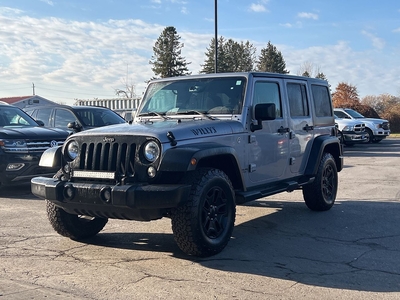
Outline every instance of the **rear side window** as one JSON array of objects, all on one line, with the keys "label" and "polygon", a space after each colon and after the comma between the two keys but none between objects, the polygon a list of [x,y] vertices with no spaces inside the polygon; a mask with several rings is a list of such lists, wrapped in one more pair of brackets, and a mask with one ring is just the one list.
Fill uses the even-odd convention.
[{"label": "rear side window", "polygon": [[287,89],[290,109],[290,113],[291,117],[309,116],[309,110],[307,98],[306,88],[304,84],[290,83],[287,84]]},{"label": "rear side window", "polygon": [[35,117],[34,118],[43,122],[45,127],[51,127],[50,124],[50,118],[52,109],[50,108],[42,108],[38,110],[37,109],[37,113]]},{"label": "rear side window", "polygon": [[315,113],[317,117],[325,117],[332,116],[332,107],[328,87],[319,85],[312,85],[312,91],[315,110]]},{"label": "rear side window", "polygon": [[60,128],[67,128],[68,123],[75,122],[76,122],[76,119],[74,115],[70,112],[66,110],[60,109],[56,109],[55,112],[55,117],[54,126]]}]

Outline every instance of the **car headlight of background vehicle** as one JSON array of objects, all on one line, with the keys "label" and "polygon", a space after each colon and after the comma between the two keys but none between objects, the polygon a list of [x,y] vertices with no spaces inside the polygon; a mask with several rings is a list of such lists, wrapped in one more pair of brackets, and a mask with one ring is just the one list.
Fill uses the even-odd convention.
[{"label": "car headlight of background vehicle", "polygon": [[78,156],[79,152],[79,147],[78,143],[74,140],[70,141],[69,141],[66,147],[66,153],[71,160],[73,160]]},{"label": "car headlight of background vehicle", "polygon": [[160,154],[160,148],[158,144],[154,141],[148,141],[143,148],[143,152],[144,156],[149,162],[153,162],[158,159],[158,158]]},{"label": "car headlight of background vehicle", "polygon": [[354,126],[353,126],[348,125],[344,127],[342,131],[354,131]]},{"label": "car headlight of background vehicle", "polygon": [[17,152],[26,151],[28,150],[26,141],[22,139],[0,139],[0,147],[5,150],[3,151],[10,152]]}]

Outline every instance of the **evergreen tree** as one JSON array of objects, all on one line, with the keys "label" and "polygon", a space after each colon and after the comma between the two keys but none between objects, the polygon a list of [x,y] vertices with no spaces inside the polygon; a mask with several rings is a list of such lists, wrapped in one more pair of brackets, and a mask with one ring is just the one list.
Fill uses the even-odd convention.
[{"label": "evergreen tree", "polygon": [[152,70],[156,76],[160,76],[161,78],[172,77],[191,74],[188,70],[187,66],[191,62],[187,63],[186,60],[181,55],[181,49],[183,48],[183,44],[179,41],[181,37],[177,34],[176,27],[170,26],[165,28],[157,40],[153,48],[154,55],[150,58],[152,59],[148,62],[153,65]]},{"label": "evergreen tree", "polygon": [[[211,73],[215,73],[215,38],[212,38],[212,39],[206,53],[205,52],[206,58],[204,65],[200,65],[202,66],[200,73],[204,73],[207,74]],[[221,36],[218,40],[218,53],[217,61],[218,59],[217,72],[220,73],[227,72],[226,69],[227,69],[224,50],[223,47],[225,43],[225,39]]]},{"label": "evergreen tree", "polygon": [[260,54],[257,66],[257,70],[263,72],[269,72],[286,74],[290,72],[286,70],[286,64],[282,55],[280,51],[278,51],[276,47],[269,41],[266,48],[261,49],[261,54]]},{"label": "evergreen tree", "polygon": [[324,73],[320,72],[319,71],[315,78],[318,78],[323,80],[328,81]]},{"label": "evergreen tree", "polygon": [[[243,41],[239,43],[231,39],[225,40],[222,36],[218,40],[218,52],[217,63],[218,73],[231,72],[244,72],[251,71],[254,69],[255,57],[256,48],[248,41],[245,44]],[[206,53],[205,52],[206,58],[205,62],[202,68],[201,73],[215,73],[215,41],[214,37],[211,41]]]}]

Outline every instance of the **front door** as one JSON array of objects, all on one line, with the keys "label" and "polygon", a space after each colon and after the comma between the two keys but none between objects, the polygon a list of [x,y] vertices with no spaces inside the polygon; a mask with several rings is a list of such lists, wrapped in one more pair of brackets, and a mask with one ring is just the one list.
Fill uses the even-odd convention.
[{"label": "front door", "polygon": [[275,80],[270,79],[266,80],[260,79],[254,82],[252,101],[253,110],[256,104],[263,103],[274,103],[276,107],[276,116],[275,120],[262,121],[263,129],[257,130],[250,134],[249,139],[249,147],[248,156],[249,168],[249,179],[255,185],[276,181],[282,178],[285,174],[288,164],[289,149],[288,140],[288,134],[289,130],[288,125],[287,118],[283,118],[285,113],[282,105],[282,92],[284,81],[279,79]]}]

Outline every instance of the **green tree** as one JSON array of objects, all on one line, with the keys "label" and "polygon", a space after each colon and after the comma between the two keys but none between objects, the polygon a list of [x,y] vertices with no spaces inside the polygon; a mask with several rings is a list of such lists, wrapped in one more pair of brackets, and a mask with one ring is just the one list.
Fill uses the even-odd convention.
[{"label": "green tree", "polygon": [[283,57],[281,52],[277,50],[277,48],[269,41],[266,48],[261,49],[261,53],[258,60],[257,66],[257,70],[263,72],[269,72],[286,74],[290,72],[286,70],[286,64]]},{"label": "green tree", "polygon": [[[245,72],[254,70],[256,48],[248,41],[244,43],[243,40],[239,43],[231,39],[227,40],[221,36],[218,40],[218,52],[217,71],[218,73],[231,72]],[[200,73],[215,73],[215,41],[214,37],[211,41],[206,53],[206,59],[204,64]]]},{"label": "green tree", "polygon": [[314,77],[317,78],[327,81],[328,81],[324,73],[320,72],[318,72],[318,74]]},{"label": "green tree", "polygon": [[226,72],[246,72],[254,70],[255,58],[255,54],[256,50],[254,46],[248,41],[245,43],[242,41],[239,43],[231,39],[229,39],[223,46],[224,51],[225,55],[227,68]]},{"label": "green tree", "polygon": [[158,76],[162,78],[179,76],[192,74],[188,70],[187,66],[190,62],[188,63],[181,55],[181,49],[183,48],[183,44],[179,41],[181,37],[177,34],[176,27],[170,26],[165,28],[155,43],[153,50],[154,54],[149,62],[149,63],[153,65],[152,70],[156,76]]},{"label": "green tree", "polygon": [[[204,63],[200,72],[201,73],[209,74],[210,73],[215,73],[215,38],[212,38],[206,53],[205,52],[206,58],[206,59]],[[224,50],[225,39],[222,36],[218,38],[218,46],[217,61],[218,59],[217,72],[220,73],[226,72],[227,68]]]}]

